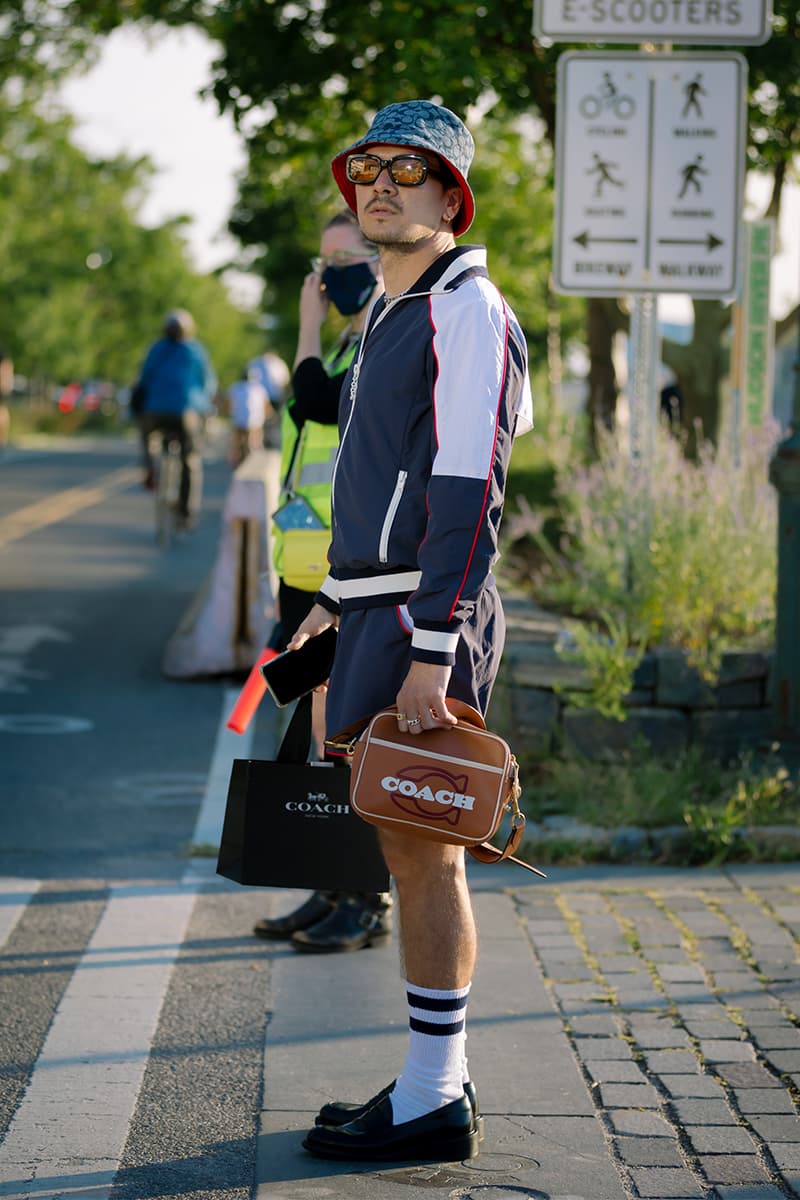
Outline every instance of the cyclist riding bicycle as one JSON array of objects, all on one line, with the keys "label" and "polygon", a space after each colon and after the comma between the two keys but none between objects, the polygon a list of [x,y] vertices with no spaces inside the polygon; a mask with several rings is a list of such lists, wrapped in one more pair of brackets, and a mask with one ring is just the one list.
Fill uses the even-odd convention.
[{"label": "cyclist riding bicycle", "polygon": [[156,484],[155,455],[161,442],[174,439],[180,445],[181,478],[177,502],[177,517],[180,524],[189,529],[197,522],[202,496],[202,464],[200,441],[205,415],[209,412],[217,383],[207,352],[195,336],[195,322],[186,310],[176,310],[167,315],[161,337],[147,350],[137,386],[141,394],[140,425],[146,488],[153,490]]}]

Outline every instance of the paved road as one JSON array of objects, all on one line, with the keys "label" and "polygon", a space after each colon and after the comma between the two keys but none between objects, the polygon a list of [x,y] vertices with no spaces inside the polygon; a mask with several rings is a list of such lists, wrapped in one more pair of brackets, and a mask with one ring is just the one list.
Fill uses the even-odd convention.
[{"label": "paved road", "polygon": [[[454,1200],[623,1200],[769,1200],[800,1195],[800,872],[793,866],[678,871],[619,868],[553,869],[543,884],[506,866],[470,869],[481,930],[480,962],[468,1016],[470,1064],[487,1122],[482,1154],[468,1164],[353,1169],[308,1158],[298,1144],[320,1104],[333,1095],[362,1100],[392,1077],[403,1057],[406,1025],[395,944],[333,959],[303,956],[250,938],[256,916],[285,911],[296,899],[290,892],[242,889],[214,877],[212,860],[190,857],[186,847],[220,822],[227,765],[244,744],[221,730],[235,689],[230,679],[169,685],[158,675],[160,648],[213,562],[226,475],[223,463],[210,464],[208,509],[197,538],[164,559],[152,545],[147,498],[139,494],[123,450],[20,456],[0,467],[0,538],[17,524],[4,549],[0,603],[0,760],[3,829],[0,852],[0,1196],[101,1200],[305,1200],[309,1198],[421,1200],[433,1190]],[[268,757],[277,735],[276,713],[261,706],[249,752]],[[56,495],[92,487],[103,493],[64,517]],[[38,718],[38,732],[14,733],[8,716]],[[84,721],[81,727],[57,733],[45,716]],[[31,525],[31,505],[51,499],[39,512],[53,521]]]},{"label": "paved road", "polygon": [[257,914],[286,911],[292,894],[238,889],[212,880],[200,862],[178,883],[1,880],[4,1059],[0,1097],[0,1196],[75,1197],[295,1200],[326,1196],[421,1200],[434,1187],[447,1196],[485,1200],[620,1200],[624,1197],[771,1200],[800,1194],[800,1126],[796,1105],[800,1075],[796,941],[800,915],[796,870],[758,867],[722,872],[559,871],[541,887],[514,880],[511,869],[478,868],[473,872],[482,954],[469,1011],[469,1057],[486,1120],[486,1139],[477,1161],[440,1167],[353,1168],[309,1159],[299,1141],[322,1101],[336,1095],[361,1099],[393,1076],[405,1048],[405,1023],[394,945],[333,959],[311,958],[258,943],[247,934]]}]

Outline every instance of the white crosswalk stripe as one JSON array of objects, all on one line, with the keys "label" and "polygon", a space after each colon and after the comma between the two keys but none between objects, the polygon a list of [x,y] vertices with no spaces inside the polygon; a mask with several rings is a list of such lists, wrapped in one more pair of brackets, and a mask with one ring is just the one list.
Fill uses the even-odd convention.
[{"label": "white crosswalk stripe", "polygon": [[104,1200],[109,1194],[124,1145],[170,973],[181,944],[197,893],[194,888],[145,885],[114,888],[104,913],[60,1003],[28,1089],[0,1148],[0,1196],[49,1197],[86,1195],[84,1185],[91,1185],[93,1200]]},{"label": "white crosswalk stripe", "polygon": [[[107,904],[56,1009],[29,1084],[0,1145],[0,1197],[84,1200],[109,1200],[128,1135],[166,992],[200,889],[214,877],[212,859],[190,861],[180,883],[122,883],[111,886]],[[218,843],[232,758],[249,756],[253,726],[238,738],[225,728],[225,721],[239,690],[224,690],[219,728],[207,783],[192,842],[197,846]],[[0,881],[0,947],[5,945],[41,884],[38,880],[7,878]]]},{"label": "white crosswalk stripe", "polygon": [[12,879],[0,880],[0,891],[2,895],[2,905],[0,905],[0,947],[4,944],[8,939],[30,900],[40,886],[40,880]]}]

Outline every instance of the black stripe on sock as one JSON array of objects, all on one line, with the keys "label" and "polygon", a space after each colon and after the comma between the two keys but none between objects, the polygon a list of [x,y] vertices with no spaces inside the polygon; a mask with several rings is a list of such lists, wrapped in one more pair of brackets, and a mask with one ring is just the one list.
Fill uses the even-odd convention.
[{"label": "black stripe on sock", "polygon": [[450,999],[425,997],[407,990],[407,999],[409,1006],[420,1009],[435,1012],[452,1012],[467,1008],[468,996]]},{"label": "black stripe on sock", "polygon": [[465,1023],[463,1019],[459,1021],[451,1023],[437,1023],[422,1021],[412,1016],[409,1019],[409,1026],[412,1031],[438,1037],[451,1037],[464,1031]]}]

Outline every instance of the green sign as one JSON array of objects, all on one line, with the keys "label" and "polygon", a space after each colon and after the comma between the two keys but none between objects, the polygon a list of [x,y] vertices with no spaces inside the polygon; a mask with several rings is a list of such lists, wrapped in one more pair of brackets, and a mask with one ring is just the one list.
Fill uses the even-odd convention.
[{"label": "green sign", "polygon": [[742,351],[742,404],[744,425],[751,428],[760,426],[772,414],[773,360],[773,330],[770,312],[770,294],[771,262],[774,240],[774,223],[771,219],[746,223],[746,254]]}]

